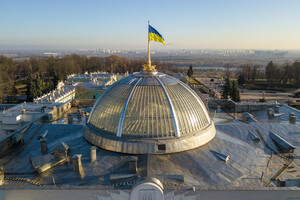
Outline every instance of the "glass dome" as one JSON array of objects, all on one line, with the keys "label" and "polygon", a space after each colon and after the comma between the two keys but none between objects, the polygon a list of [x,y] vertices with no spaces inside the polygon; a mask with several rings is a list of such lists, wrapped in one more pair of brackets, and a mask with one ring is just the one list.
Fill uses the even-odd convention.
[{"label": "glass dome", "polygon": [[[174,77],[160,73],[147,73],[139,72],[124,78],[115,83],[111,86],[99,97],[92,110],[84,131],[84,137],[91,143],[105,149],[126,153],[167,153],[183,151],[203,145],[213,138],[215,134],[215,130],[214,125],[201,99],[186,85]],[[195,145],[185,143],[193,138],[197,140]],[[171,144],[176,146],[170,146]]]}]

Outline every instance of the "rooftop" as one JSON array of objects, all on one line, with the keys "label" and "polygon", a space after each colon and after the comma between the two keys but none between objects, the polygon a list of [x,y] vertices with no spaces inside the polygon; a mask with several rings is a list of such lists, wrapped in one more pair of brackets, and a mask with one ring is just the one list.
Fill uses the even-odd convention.
[{"label": "rooftop", "polygon": [[[247,124],[233,121],[229,123],[216,123],[216,137],[210,142],[205,145],[195,149],[179,153],[162,155],[138,155],[138,165],[137,175],[129,177],[112,182],[110,176],[114,174],[128,174],[129,169],[128,163],[132,155],[117,153],[97,148],[97,159],[96,163],[91,163],[90,158],[90,150],[92,146],[82,137],[83,125],[53,124],[34,124],[25,132],[24,141],[25,145],[16,148],[14,152],[1,159],[1,163],[4,167],[6,176],[11,177],[25,177],[35,181],[43,185],[53,185],[51,177],[54,177],[56,185],[61,186],[94,186],[108,188],[130,189],[138,177],[145,175],[152,176],[162,181],[166,189],[179,189],[188,188],[192,186],[203,189],[208,188],[226,189],[261,188],[266,183],[287,163],[287,159],[276,154],[277,149],[269,136],[269,131],[274,132],[296,147],[295,152],[294,161],[286,171],[280,178],[286,180],[286,187],[299,187],[299,174],[300,166],[299,156],[300,138],[299,136],[300,124],[276,123],[276,120],[269,123],[262,122]],[[70,147],[70,157],[75,154],[82,154],[82,164],[85,176],[81,177],[73,171],[72,165],[68,162],[54,167],[38,175],[28,159],[29,152],[40,152],[40,144],[37,137],[48,129],[46,138],[49,151],[59,143],[63,142]],[[256,142],[251,139],[249,130],[258,135],[257,130],[258,130],[270,148],[265,147],[267,146],[262,142]],[[16,186],[31,186],[29,182],[7,181],[5,187]],[[225,162],[213,153],[216,152],[230,157],[229,161]],[[281,106],[280,109],[285,109],[285,111],[300,114],[286,106]],[[256,119],[262,119],[264,114],[252,113]],[[123,185],[121,183],[130,181],[131,184]],[[262,181],[261,179],[262,172],[266,172]],[[271,153],[270,147],[275,152]]]}]

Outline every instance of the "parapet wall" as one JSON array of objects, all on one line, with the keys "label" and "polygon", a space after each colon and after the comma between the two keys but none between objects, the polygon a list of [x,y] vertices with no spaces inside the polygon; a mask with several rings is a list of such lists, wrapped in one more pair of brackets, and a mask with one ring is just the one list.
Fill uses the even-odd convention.
[{"label": "parapet wall", "polygon": [[228,110],[230,112],[235,113],[248,112],[264,110],[271,108],[277,105],[280,105],[276,102],[266,103],[238,103],[233,101],[229,99],[209,99],[206,101],[208,105],[208,108],[215,109],[216,109],[219,107],[224,110]]}]

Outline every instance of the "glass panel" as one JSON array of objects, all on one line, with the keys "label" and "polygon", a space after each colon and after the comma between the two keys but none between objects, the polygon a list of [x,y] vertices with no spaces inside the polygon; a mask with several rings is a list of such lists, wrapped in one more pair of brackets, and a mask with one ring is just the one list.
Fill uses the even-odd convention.
[{"label": "glass panel", "polygon": [[92,117],[91,115],[90,123],[96,127],[101,129],[105,131],[111,132],[114,134],[116,134],[120,117],[123,107],[128,95],[129,94],[132,87],[131,85],[118,83],[120,84],[118,84],[114,85],[98,103],[95,108]]},{"label": "glass panel", "polygon": [[191,94],[189,90],[179,84],[175,84],[177,85],[165,85],[165,87],[171,100],[176,113],[179,125],[179,129],[182,135],[184,135],[190,132],[196,131],[205,127],[209,124],[209,122],[205,114],[206,110],[203,110],[196,98]]},{"label": "glass panel", "polygon": [[130,136],[151,138],[160,137],[167,137],[174,136],[174,127],[167,99],[165,95],[161,86],[154,83],[152,86],[136,86],[134,91],[129,102],[126,114],[124,119],[123,130],[122,135],[126,135]]}]

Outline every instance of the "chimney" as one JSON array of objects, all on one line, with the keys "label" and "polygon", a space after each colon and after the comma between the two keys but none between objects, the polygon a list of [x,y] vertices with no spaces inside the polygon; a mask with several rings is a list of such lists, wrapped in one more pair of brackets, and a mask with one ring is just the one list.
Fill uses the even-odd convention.
[{"label": "chimney", "polygon": [[296,122],[296,116],[295,115],[291,115],[290,113],[289,118],[289,122],[293,124],[297,123]]},{"label": "chimney", "polygon": [[91,147],[90,151],[90,155],[91,163],[95,162],[96,160],[97,162],[97,154],[96,153],[97,147],[93,146],[94,147]]},{"label": "chimney", "polygon": [[82,154],[75,154],[75,156],[74,154],[72,158],[73,164],[73,171],[79,173],[79,174],[83,174],[83,171],[81,159]]},{"label": "chimney", "polygon": [[67,116],[68,122],[68,124],[73,124],[73,115],[72,114],[68,114]]},{"label": "chimney", "polygon": [[136,174],[137,172],[137,164],[138,158],[136,157],[130,157],[129,162],[129,173],[132,174]]},{"label": "chimney", "polygon": [[2,165],[0,168],[0,186],[4,185],[4,169]]},{"label": "chimney", "polygon": [[40,141],[41,153],[43,154],[47,153],[48,149],[47,146],[46,139],[41,139]]},{"label": "chimney", "polygon": [[267,113],[268,117],[273,117],[273,112],[272,108],[268,108]]},{"label": "chimney", "polygon": [[274,112],[277,113],[279,113],[279,106],[277,104],[274,108]]}]

